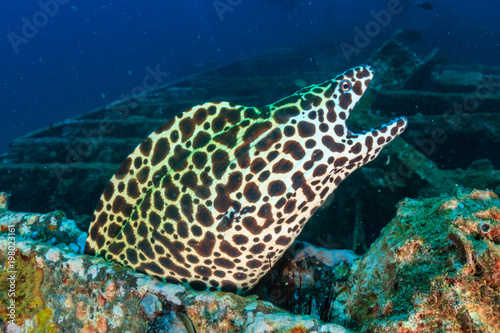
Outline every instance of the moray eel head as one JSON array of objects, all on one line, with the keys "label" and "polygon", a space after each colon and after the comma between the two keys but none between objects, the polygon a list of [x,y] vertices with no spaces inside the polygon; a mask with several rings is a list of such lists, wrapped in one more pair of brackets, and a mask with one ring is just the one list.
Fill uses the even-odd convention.
[{"label": "moray eel head", "polygon": [[[380,152],[382,148],[405,130],[407,126],[407,119],[404,117],[397,118],[388,123],[383,125],[378,128],[365,131],[361,133],[353,133],[347,128],[346,121],[354,107],[364,94],[374,75],[374,70],[369,65],[363,65],[347,71],[335,78],[332,83],[330,89],[334,92],[332,98],[325,103],[327,111],[326,118],[329,124],[330,136],[323,136],[321,139],[322,143],[330,150],[331,154],[328,159],[333,162],[334,167],[334,173],[339,173],[342,179],[354,170],[376,158]],[[322,125],[319,124],[320,131]],[[337,182],[341,182],[340,178]]]}]

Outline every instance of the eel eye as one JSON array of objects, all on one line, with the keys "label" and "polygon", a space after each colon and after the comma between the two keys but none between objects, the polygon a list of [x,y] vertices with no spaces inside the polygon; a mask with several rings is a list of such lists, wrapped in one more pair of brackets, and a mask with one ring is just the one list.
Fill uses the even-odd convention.
[{"label": "eel eye", "polygon": [[344,92],[349,92],[347,91],[351,90],[351,86],[352,88],[350,81],[346,80],[342,80],[340,83],[341,90]]},{"label": "eel eye", "polygon": [[483,222],[482,224],[481,222],[480,228],[483,233],[488,233],[490,231],[491,227],[488,223]]}]

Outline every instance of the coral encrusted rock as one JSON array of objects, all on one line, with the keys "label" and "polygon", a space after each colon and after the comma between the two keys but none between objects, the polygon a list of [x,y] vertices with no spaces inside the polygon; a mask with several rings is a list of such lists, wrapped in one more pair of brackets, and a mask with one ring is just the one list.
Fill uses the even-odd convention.
[{"label": "coral encrusted rock", "polygon": [[500,200],[492,191],[468,190],[457,188],[454,196],[443,196],[436,198],[416,200],[406,199],[399,204],[397,215],[384,229],[381,236],[355,265],[346,290],[336,299],[334,307],[352,328],[364,332],[500,332]]},{"label": "coral encrusted rock", "polygon": [[255,296],[242,297],[231,293],[215,292],[196,292],[185,286],[165,283],[103,259],[81,254],[81,240],[86,234],[76,229],[73,221],[69,220],[60,212],[45,214],[16,213],[9,211],[1,203],[8,198],[0,192],[0,324],[0,332],[68,332],[91,333],[119,332],[182,333],[186,332],[184,321],[188,318],[196,327],[198,332],[236,332],[345,333],[350,332],[339,325],[322,322],[306,315],[293,315],[267,302],[257,300]]}]

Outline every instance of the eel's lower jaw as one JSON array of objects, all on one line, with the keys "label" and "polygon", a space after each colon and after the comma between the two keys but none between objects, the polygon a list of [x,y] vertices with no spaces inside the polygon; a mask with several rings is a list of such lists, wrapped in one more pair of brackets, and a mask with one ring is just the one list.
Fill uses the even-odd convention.
[{"label": "eel's lower jaw", "polygon": [[388,132],[390,137],[387,143],[393,139],[403,133],[407,126],[408,122],[406,117],[402,116],[394,119],[387,123],[380,126],[380,127],[368,130],[365,130],[360,133],[354,133],[348,129],[347,132],[347,138],[350,139],[356,138],[362,135],[370,134],[374,137],[381,135],[387,136]]}]

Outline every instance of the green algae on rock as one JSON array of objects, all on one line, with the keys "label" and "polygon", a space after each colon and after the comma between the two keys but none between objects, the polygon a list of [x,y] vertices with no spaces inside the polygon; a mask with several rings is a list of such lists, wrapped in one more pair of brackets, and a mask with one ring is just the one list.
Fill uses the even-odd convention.
[{"label": "green algae on rock", "polygon": [[494,192],[477,190],[467,191],[458,187],[454,196],[444,195],[440,197],[420,200],[406,199],[399,204],[397,215],[384,229],[381,236],[353,269],[346,291],[339,296],[334,305],[339,320],[346,320],[357,330],[375,332],[500,332],[500,224],[500,201]]},{"label": "green algae on rock", "polygon": [[345,178],[358,168],[375,159],[385,146],[404,131],[407,125],[406,117],[398,118],[381,127],[356,134],[347,129],[346,121],[354,107],[365,92],[374,75],[372,67],[365,65],[348,70],[330,81],[303,88],[292,95],[262,108],[233,105],[226,102],[202,104],[172,118],[143,141],[124,162],[110,181],[97,205],[89,230],[85,252],[112,260],[141,272],[172,282],[185,283],[197,291],[216,290],[244,293],[253,287],[272,267],[301,232],[305,224]]},{"label": "green algae on rock", "polygon": [[[44,310],[43,300],[41,294],[41,286],[43,278],[43,271],[36,266],[35,258],[17,253],[15,254],[15,265],[14,270],[10,269],[4,269],[0,270],[0,290],[2,290],[0,297],[0,316],[7,322],[13,320],[14,323],[21,324],[25,319],[30,317],[34,314]],[[12,307],[9,308],[12,302],[14,305],[14,318],[8,316]],[[7,244],[2,244],[2,248],[7,249]],[[11,282],[15,288],[11,288]],[[11,280],[13,276],[15,280]]]}]

